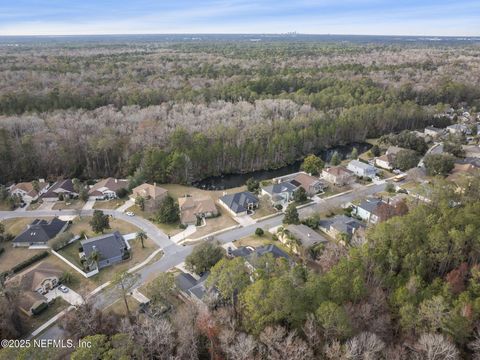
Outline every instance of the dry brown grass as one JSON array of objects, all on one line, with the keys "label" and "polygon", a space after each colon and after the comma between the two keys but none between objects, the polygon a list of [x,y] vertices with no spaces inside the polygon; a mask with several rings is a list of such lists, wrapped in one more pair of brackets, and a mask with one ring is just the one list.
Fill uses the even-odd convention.
[{"label": "dry brown grass", "polygon": [[[89,223],[92,217],[78,217],[73,220],[73,222],[67,230],[74,234],[78,235],[84,232],[88,238],[99,235],[93,232]],[[121,234],[127,234],[137,232],[139,231],[139,228],[129,223],[119,219],[110,218],[110,229],[106,229],[103,233],[111,233],[118,230]]]},{"label": "dry brown grass", "polygon": [[57,201],[53,207],[51,208],[54,210],[61,210],[59,209],[66,210],[80,210],[84,206],[85,202],[77,199],[77,200]]},{"label": "dry brown grass", "polygon": [[219,211],[220,216],[213,218],[206,219],[206,226],[201,227],[197,227],[197,231],[189,237],[195,239],[209,234],[223,229],[228,228],[237,224],[223,207],[217,205],[217,208]]},{"label": "dry brown grass", "polygon": [[265,236],[259,237],[254,235],[242,238],[233,242],[235,246],[239,247],[244,246],[250,246],[255,248],[266,245],[272,244],[276,246],[288,254],[290,254],[290,250],[283,244],[279,241],[275,241],[271,239],[271,234],[265,231]]},{"label": "dry brown grass", "polygon": [[93,207],[95,209],[115,209],[122,205],[126,202],[126,200],[120,199],[114,199],[110,200],[100,200],[96,201]]},{"label": "dry brown grass", "polygon": [[259,208],[255,210],[255,214],[252,215],[252,218],[256,219],[264,217],[270,215],[278,213],[278,212],[273,206],[271,202],[269,197],[265,195],[266,196],[260,196],[259,199]]},{"label": "dry brown grass", "polygon": [[40,253],[46,250],[30,250],[27,248],[20,247],[15,249],[10,243],[4,243],[3,246],[5,250],[0,256],[0,272],[7,271],[13,267],[21,262],[26,260],[39,253]]}]

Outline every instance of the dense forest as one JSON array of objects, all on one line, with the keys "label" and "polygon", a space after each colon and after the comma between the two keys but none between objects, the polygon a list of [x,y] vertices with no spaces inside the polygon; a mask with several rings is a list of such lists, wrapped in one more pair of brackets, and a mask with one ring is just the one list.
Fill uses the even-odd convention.
[{"label": "dense forest", "polygon": [[343,144],[400,130],[420,128],[442,120],[432,116],[447,105],[480,108],[480,61],[478,45],[402,43],[377,42],[373,43],[319,43],[288,40],[281,42],[189,42],[41,43],[21,43],[14,46],[0,45],[0,182],[27,180],[38,177],[53,179],[59,176],[86,178],[135,175],[136,179],[187,183],[212,175],[281,167],[307,155],[337,144]]}]

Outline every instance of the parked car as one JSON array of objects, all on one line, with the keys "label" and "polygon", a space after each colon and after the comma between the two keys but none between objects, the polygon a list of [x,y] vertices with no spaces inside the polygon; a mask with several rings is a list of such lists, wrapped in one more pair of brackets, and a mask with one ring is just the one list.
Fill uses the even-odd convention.
[{"label": "parked car", "polygon": [[130,216],[134,216],[136,215],[132,212],[130,211],[125,213],[127,214],[125,215]]},{"label": "parked car", "polygon": [[60,287],[59,285],[59,290],[64,293],[68,293],[69,291],[69,290],[66,286],[62,285]]}]

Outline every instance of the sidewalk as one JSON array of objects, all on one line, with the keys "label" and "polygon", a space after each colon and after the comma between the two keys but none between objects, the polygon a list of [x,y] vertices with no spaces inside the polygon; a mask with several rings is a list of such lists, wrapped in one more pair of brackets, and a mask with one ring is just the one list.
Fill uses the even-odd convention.
[{"label": "sidewalk", "polygon": [[179,233],[171,237],[171,240],[177,244],[184,240],[189,236],[196,232],[196,226],[194,225],[189,225],[186,229]]},{"label": "sidewalk", "polygon": [[87,200],[87,201],[82,208],[82,210],[92,210],[95,204],[96,200]]},{"label": "sidewalk", "polygon": [[129,208],[135,204],[133,200],[129,199],[122,205],[116,209],[115,210],[120,212],[124,212]]}]

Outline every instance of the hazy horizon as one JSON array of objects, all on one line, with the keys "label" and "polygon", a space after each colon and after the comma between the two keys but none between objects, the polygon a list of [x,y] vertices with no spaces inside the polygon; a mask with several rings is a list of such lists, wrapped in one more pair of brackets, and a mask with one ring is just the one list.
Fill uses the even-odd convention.
[{"label": "hazy horizon", "polygon": [[165,3],[148,0],[140,0],[133,3],[123,0],[114,1],[108,0],[101,1],[87,0],[77,3],[67,1],[21,0],[14,3],[0,4],[0,36],[37,36],[99,35],[188,34],[282,34],[292,32],[316,35],[333,34],[337,35],[388,36],[428,36],[465,37],[480,36],[480,3],[471,0],[447,1],[422,0],[418,1],[408,0],[401,3],[389,0],[301,0],[294,3],[284,0],[204,0],[200,1],[186,0]]}]

